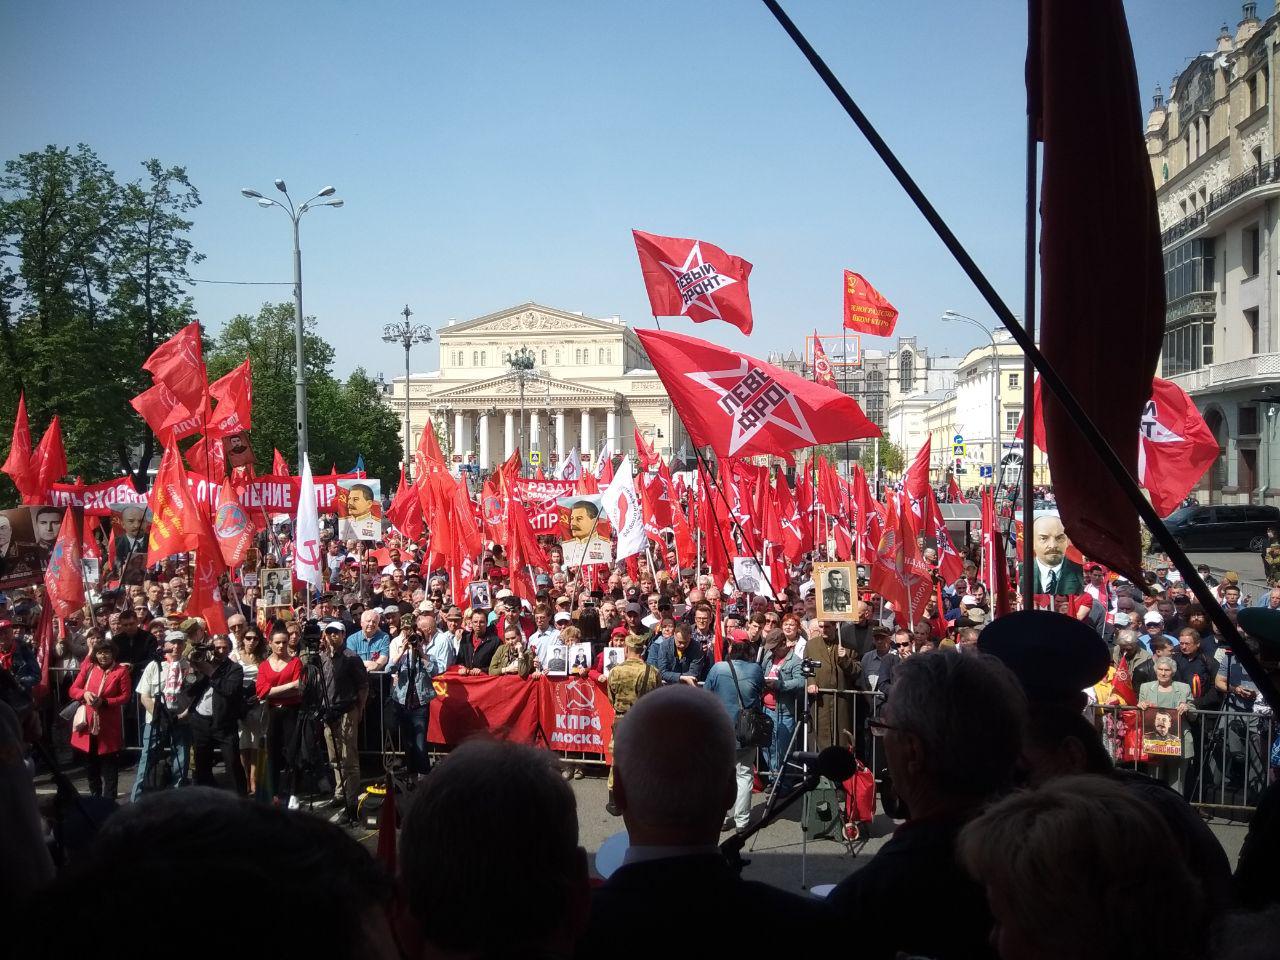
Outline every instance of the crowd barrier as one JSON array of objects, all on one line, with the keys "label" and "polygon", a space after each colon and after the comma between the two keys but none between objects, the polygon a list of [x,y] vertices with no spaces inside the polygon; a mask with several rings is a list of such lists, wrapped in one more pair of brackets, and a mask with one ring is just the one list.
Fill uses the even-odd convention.
[{"label": "crowd barrier", "polygon": [[[428,748],[441,753],[478,731],[541,746],[576,765],[607,765],[614,714],[603,685],[587,678],[470,677],[452,673],[435,678],[437,697],[432,701]],[[1192,736],[1194,758],[1183,760],[1182,793],[1194,806],[1233,815],[1255,810],[1259,796],[1271,780],[1270,754],[1280,726],[1274,716],[1228,710],[1202,710],[1183,719]],[[878,691],[823,688],[809,698],[811,721],[796,739],[794,750],[807,750],[831,743],[853,747],[860,758],[880,780],[884,765],[880,740],[870,735],[865,722],[878,716],[885,699]],[[364,757],[402,758],[405,753],[399,730],[384,723],[385,702],[391,692],[391,675],[370,674],[370,694],[358,734],[359,750]],[[1133,714],[1140,730],[1137,707],[1099,706],[1090,708],[1101,742],[1118,766],[1157,773],[1166,760],[1149,761],[1124,752],[1122,715]],[[67,726],[55,722],[75,672],[51,668],[50,695],[42,707],[47,736],[56,747],[67,746]],[[126,709],[125,749],[137,753],[141,740],[144,716],[136,697]],[[814,701],[839,698],[852,705],[852,713],[843,715],[840,729],[819,733],[816,726],[833,715]]]}]

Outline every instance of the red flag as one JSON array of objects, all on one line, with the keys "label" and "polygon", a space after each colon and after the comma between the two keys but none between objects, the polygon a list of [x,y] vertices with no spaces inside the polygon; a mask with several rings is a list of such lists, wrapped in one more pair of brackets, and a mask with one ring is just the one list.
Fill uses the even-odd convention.
[{"label": "red flag", "polygon": [[781,542],[784,555],[791,563],[799,563],[806,552],[812,548],[812,533],[809,529],[808,520],[800,511],[783,474],[779,472],[776,479],[775,490],[778,506],[778,519],[782,531]]},{"label": "red flag", "polygon": [[447,472],[447,465],[438,441],[432,421],[428,418],[422,432],[415,457],[418,476],[420,477],[429,472],[439,470]]},{"label": "red flag", "polygon": [[20,396],[15,418],[10,449],[3,465],[0,470],[9,475],[25,503],[30,498],[39,499],[44,491],[38,490],[38,480],[32,464],[31,437],[25,401],[24,391]]},{"label": "red flag", "polygon": [[98,516],[85,513],[82,534],[82,557],[102,560],[102,551],[94,532],[99,529],[101,521]]},{"label": "red flag", "polygon": [[131,399],[130,404],[144,420],[163,445],[183,439],[197,432],[201,426],[200,418],[192,414],[165,384],[159,382]]},{"label": "red flag", "polygon": [[233,569],[241,565],[252,543],[253,527],[248,514],[239,501],[229,481],[224,479],[219,490],[213,525],[213,530],[221,557],[226,566]]},{"label": "red flag", "polygon": [[730,578],[729,546],[731,535],[727,528],[729,524],[729,508],[705,469],[700,460],[698,464],[699,485],[702,497],[699,507],[699,525],[701,530],[706,561],[717,583],[727,582]]},{"label": "red flag", "polygon": [[844,274],[843,323],[845,328],[872,335],[888,337],[892,335],[898,316],[898,310],[864,278],[859,274],[846,270]]},{"label": "red flag", "polygon": [[195,533],[195,505],[190,494],[185,470],[175,444],[170,444],[165,449],[148,501],[153,517],[149,533],[146,565],[151,566],[174,554],[188,550],[190,540]]},{"label": "red flag", "polygon": [[215,436],[226,436],[251,429],[252,393],[252,375],[250,361],[247,357],[243,363],[209,386],[209,398],[217,403],[208,426],[208,433]]},{"label": "red flag", "polygon": [[[1162,346],[1165,327],[1164,265],[1151,165],[1141,127],[1132,120],[1143,113],[1122,0],[1104,0],[1094,3],[1043,3],[1038,61],[1028,63],[1029,100],[1043,140],[1040,253],[1042,285],[1040,338],[1042,352],[1132,476],[1137,476],[1139,428]],[[1045,418],[1057,505],[1069,538],[1085,554],[1142,581],[1138,515],[1060,403],[1045,390]],[[1104,351],[1084,347],[1105,342]],[[1079,64],[1092,65],[1083,75]]]},{"label": "red flag", "polygon": [[927,603],[931,591],[932,581],[928,569],[918,554],[918,549],[905,518],[891,499],[888,504],[884,529],[873,561],[870,580],[871,589],[892,603],[899,626],[910,629]]},{"label": "red flag", "polygon": [[28,502],[37,503],[44,502],[51,484],[62,479],[67,474],[67,463],[60,426],[59,417],[55,414],[33,454],[30,463],[30,471],[34,486],[32,497],[24,498]]},{"label": "red flag", "polygon": [[201,542],[195,557],[191,592],[187,606],[187,612],[204,620],[210,633],[225,634],[228,629],[220,585],[220,578],[225,569],[211,530],[209,530],[207,517],[201,517],[201,523],[207,532],[200,534]]},{"label": "red flag", "polygon": [[925,439],[904,476],[904,490],[913,501],[922,501],[931,489],[931,485],[929,476],[931,453],[931,434]]},{"label": "red flag", "polygon": [[491,476],[485,480],[481,495],[481,516],[485,537],[496,544],[505,545],[507,525],[508,492]]},{"label": "red flag", "polygon": [[984,489],[981,495],[981,522],[982,574],[990,592],[993,617],[998,617],[1010,612],[1010,587],[1007,564],[1004,551],[1004,541],[1000,529],[995,504],[994,492],[990,489]]},{"label": "red flag", "polygon": [[813,380],[817,383],[835,389],[837,386],[832,365],[819,339],[815,329],[814,338],[813,367]]},{"label": "red flag", "polygon": [[287,477],[291,475],[290,469],[285,459],[279,450],[273,448],[273,456],[272,475]]},{"label": "red flag", "polygon": [[696,447],[711,446],[719,457],[744,457],[763,454],[778,455],[791,462],[790,450],[813,445],[880,436],[880,430],[864,414],[853,398],[741,353],[692,337],[658,331],[638,330],[639,337]]},{"label": "red flag", "polygon": [[226,455],[224,442],[221,437],[209,434],[201,437],[187,449],[185,456],[190,469],[205,476],[212,482],[218,483],[226,478]]},{"label": "red flag", "polygon": [[931,489],[927,493],[928,509],[925,528],[930,532],[936,542],[939,559],[939,572],[947,584],[952,583],[964,574],[964,561],[953,544],[938,503]]},{"label": "red flag", "polygon": [[510,587],[513,593],[532,604],[536,601],[536,588],[531,573],[531,568],[547,569],[550,565],[537,541],[524,506],[518,499],[512,498],[508,504],[506,544]]},{"label": "red flag", "polygon": [[949,472],[948,477],[948,499],[954,503],[966,504],[969,502],[964,496],[954,474]]},{"label": "red flag", "polygon": [[535,469],[535,471],[533,479],[540,482],[545,482],[546,478],[540,463]]},{"label": "red flag", "polygon": [[63,618],[70,617],[83,607],[85,602],[80,535],[72,510],[69,506],[66,511],[44,575],[45,589],[58,617]]},{"label": "red flag", "polygon": [[637,455],[641,472],[648,472],[660,459],[650,444],[645,441],[638,427],[633,430]]},{"label": "red flag", "polygon": [[197,416],[207,414],[207,374],[202,352],[202,344],[199,322],[193,321],[168,340],[158,346],[143,364],[143,369],[150,371],[156,382],[164,383],[187,409]]},{"label": "red flag", "polygon": [[1132,684],[1132,675],[1126,654],[1122,654],[1112,680],[1112,693],[1120,700],[1122,704],[1131,706],[1137,704],[1137,695]]},{"label": "red flag", "polygon": [[745,335],[751,334],[753,323],[748,287],[752,264],[709,243],[697,240],[659,236],[632,230],[653,316],[685,316],[694,321],[722,320],[735,326]]},{"label": "red flag", "polygon": [[410,541],[416,541],[426,530],[420,503],[416,492],[411,485],[407,485],[404,464],[400,470],[400,477],[395,495],[387,512],[388,521]]},{"label": "red flag", "polygon": [[50,690],[50,669],[59,621],[55,614],[53,603],[47,603],[42,606],[34,637],[34,645],[40,670],[40,680],[32,690],[33,698],[37,704],[43,703]]},{"label": "red flag", "polygon": [[859,561],[864,563],[875,554],[881,535],[880,516],[861,465],[855,465],[854,500],[857,524],[857,554]]}]

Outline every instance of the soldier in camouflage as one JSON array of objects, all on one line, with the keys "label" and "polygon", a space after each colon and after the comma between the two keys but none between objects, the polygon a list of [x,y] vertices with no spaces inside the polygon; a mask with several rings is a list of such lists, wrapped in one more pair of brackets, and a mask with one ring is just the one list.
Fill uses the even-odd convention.
[{"label": "soldier in camouflage", "polygon": [[[608,695],[615,712],[614,727],[642,695],[660,687],[662,683],[661,675],[656,668],[646,663],[644,657],[646,644],[643,637],[632,634],[625,641],[625,660],[610,670],[607,682]],[[608,777],[609,795],[605,810],[613,816],[619,816],[620,812],[613,801],[613,772],[611,767]],[[610,756],[613,751],[613,738],[611,734],[609,748]]]}]

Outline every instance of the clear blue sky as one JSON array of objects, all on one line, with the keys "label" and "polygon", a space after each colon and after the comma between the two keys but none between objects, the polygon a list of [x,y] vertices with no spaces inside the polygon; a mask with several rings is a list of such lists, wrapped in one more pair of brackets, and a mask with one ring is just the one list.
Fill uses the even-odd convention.
[{"label": "clear blue sky", "polygon": [[[193,275],[216,280],[287,281],[292,277],[287,218],[239,196],[244,185],[267,191],[282,176],[296,195],[334,183],[347,206],[308,213],[303,228],[305,307],[336,347],[340,373],[359,365],[394,376],[404,356],[379,338],[406,303],[433,328],[528,300],[651,324],[630,229],[707,239],[751,261],[756,330],[748,341],[726,325],[669,324],[756,354],[801,347],[804,331],[839,329],[841,269],[865,273],[901,310],[898,333],[919,336],[936,353],[975,345],[978,331],[937,320],[947,307],[992,322],[978,296],[763,5],[752,0],[372,2],[116,2],[12,0],[0,6],[0,84],[6,92],[0,157],[55,144],[89,143],[121,177],[133,177],[145,157],[185,165],[202,195],[193,240],[207,258]],[[1022,275],[1025,4],[1016,1],[788,0],[783,4],[885,136],[1016,313],[1022,308]],[[1240,17],[1241,3],[1221,0],[1127,0],[1144,100]],[[200,318],[214,332],[232,315],[289,297],[289,287],[198,285],[193,291]],[[435,344],[415,354],[415,371],[436,367]]]}]

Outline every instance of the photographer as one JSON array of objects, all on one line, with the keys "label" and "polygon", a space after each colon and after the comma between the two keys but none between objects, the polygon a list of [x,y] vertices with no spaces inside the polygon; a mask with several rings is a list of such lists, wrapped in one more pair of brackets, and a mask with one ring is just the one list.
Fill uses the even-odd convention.
[{"label": "photographer", "polygon": [[330,819],[334,823],[349,825],[356,822],[358,797],[361,787],[357,735],[369,691],[368,671],[360,656],[347,647],[344,627],[339,621],[330,621],[324,625],[321,658],[321,677],[326,707],[323,717],[325,742],[333,772],[335,788],[334,802],[342,805],[342,809]]},{"label": "photographer", "polygon": [[137,692],[145,714],[145,724],[141,740],[141,752],[130,797],[132,802],[139,801],[152,766],[162,754],[166,737],[171,747],[170,768],[173,787],[186,786],[189,781],[190,753],[192,730],[189,722],[191,672],[189,662],[181,656],[186,637],[180,630],[166,631],[163,644],[163,660],[149,662],[141,674]]},{"label": "photographer", "polygon": [[[411,633],[399,658],[390,665],[388,672],[393,678],[392,699],[398,706],[395,719],[403,741],[408,744],[407,755],[409,772],[421,779],[430,771],[430,758],[425,746],[430,702],[436,695],[431,678],[445,671],[451,661],[452,648],[447,633],[441,634],[435,630],[435,614],[423,613],[415,619],[416,633]],[[445,644],[438,643],[439,636],[445,637]]]},{"label": "photographer", "polygon": [[190,690],[192,705],[190,717],[193,737],[196,785],[214,786],[212,749],[216,746],[221,753],[225,767],[233,776],[237,795],[247,796],[247,782],[245,772],[239,761],[239,739],[237,725],[244,711],[244,680],[242,666],[230,659],[231,640],[224,636],[217,636],[210,643],[197,646],[191,658],[192,667],[200,676]]}]

